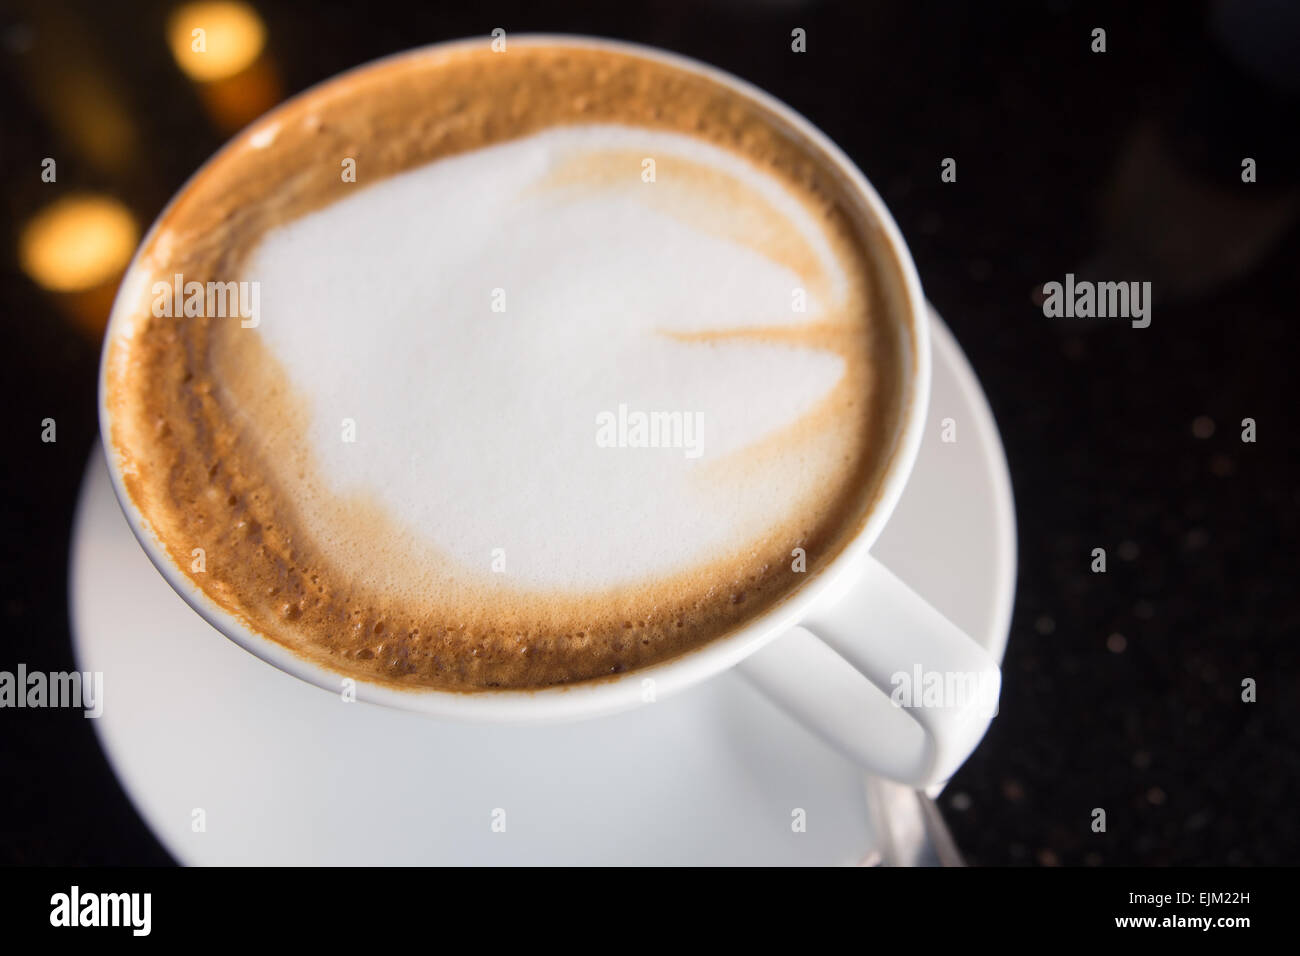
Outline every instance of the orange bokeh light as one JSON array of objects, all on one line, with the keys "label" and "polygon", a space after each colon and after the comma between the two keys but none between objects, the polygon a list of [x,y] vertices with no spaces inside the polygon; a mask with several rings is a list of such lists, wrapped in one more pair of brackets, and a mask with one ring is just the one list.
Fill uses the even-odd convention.
[{"label": "orange bokeh light", "polygon": [[169,18],[167,28],[168,43],[179,67],[195,81],[208,82],[235,76],[253,64],[261,53],[266,42],[266,31],[263,21],[250,5],[232,0],[207,0],[179,6]]},{"label": "orange bokeh light", "polygon": [[109,197],[90,195],[64,197],[42,210],[25,225],[19,240],[20,261],[25,272],[39,285],[54,292],[74,292],[87,290],[116,277],[127,265],[136,247],[140,233],[135,218],[122,203]]}]

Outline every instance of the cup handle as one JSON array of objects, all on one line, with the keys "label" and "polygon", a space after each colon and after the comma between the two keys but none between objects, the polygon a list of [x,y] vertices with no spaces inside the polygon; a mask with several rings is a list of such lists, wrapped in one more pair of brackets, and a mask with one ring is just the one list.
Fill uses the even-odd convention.
[{"label": "cup handle", "polygon": [[986,651],[869,555],[858,577],[826,604],[815,609],[802,624],[739,663],[739,670],[769,698],[850,759],[871,772],[921,789],[946,781],[974,750],[995,714],[1001,679],[999,666]]}]

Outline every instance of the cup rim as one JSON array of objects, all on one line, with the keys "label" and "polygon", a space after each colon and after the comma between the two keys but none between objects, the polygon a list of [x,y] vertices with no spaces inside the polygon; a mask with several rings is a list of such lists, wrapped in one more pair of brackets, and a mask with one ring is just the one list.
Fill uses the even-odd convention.
[{"label": "cup rim", "polygon": [[508,33],[506,42],[528,46],[565,46],[608,51],[658,62],[712,81],[745,97],[799,135],[841,175],[883,239],[879,253],[892,255],[887,271],[895,277],[905,323],[901,408],[893,448],[878,477],[876,496],[856,535],[816,574],[757,617],[738,628],[668,660],[615,675],[546,688],[451,691],[432,688],[402,689],[354,677],[315,663],[262,634],[214,602],[170,558],[147,519],[127,492],[111,439],[111,413],[107,398],[109,348],[127,310],[131,282],[143,253],[176,204],[208,169],[272,123],[287,106],[347,77],[400,62],[483,45],[491,40],[480,36],[433,43],[377,58],[335,74],[294,95],[245,127],[204,162],[165,205],[142,239],[123,277],[108,318],[101,355],[98,391],[100,434],[113,490],[135,537],[169,585],[210,625],[248,652],[296,678],[338,694],[351,680],[356,700],[441,717],[493,722],[556,721],[612,713],[672,694],[727,669],[797,625],[836,582],[853,576],[895,509],[919,452],[930,393],[931,361],[927,307],[914,262],[898,227],[878,193],[857,166],[830,138],[790,106],[742,78],[693,58],[644,44],[578,34]]}]

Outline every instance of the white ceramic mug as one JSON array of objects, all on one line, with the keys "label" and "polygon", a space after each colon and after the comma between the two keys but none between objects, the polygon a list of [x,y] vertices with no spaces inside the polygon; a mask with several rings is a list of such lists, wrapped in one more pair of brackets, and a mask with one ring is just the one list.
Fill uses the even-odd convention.
[{"label": "white ceramic mug", "polygon": [[[539,690],[466,693],[400,690],[356,680],[356,699],[447,718],[523,722],[592,717],[650,703],[736,666],[767,695],[866,770],[922,788],[947,780],[974,749],[992,718],[1001,675],[995,660],[868,554],[898,502],[919,449],[930,389],[931,362],[927,310],[913,262],[894,221],[865,177],[829,139],[795,112],[748,83],[700,63],[646,47],[581,37],[539,35],[511,38],[510,43],[583,45],[654,59],[720,83],[753,100],[806,139],[850,184],[864,216],[881,231],[897,265],[893,272],[905,327],[902,420],[875,505],[857,536],[835,559],[782,602],[737,630],[673,660],[593,682]],[[243,648],[288,673],[338,694],[345,676],[312,663],[253,631],[214,603],[173,563],[125,489],[118,457],[112,453],[105,376],[101,368],[100,423],[115,491],[131,526],[151,560],[175,590],[211,624]],[[251,126],[208,162],[219,163],[226,150],[242,149],[277,117],[275,110]],[[918,694],[917,680],[967,691],[896,703],[901,688]],[[119,292],[105,341],[118,334],[136,298]],[[450,45],[440,44],[391,57],[425,57]],[[133,288],[139,256],[123,280],[122,289]],[[144,249],[171,209],[168,205],[141,245]]]}]

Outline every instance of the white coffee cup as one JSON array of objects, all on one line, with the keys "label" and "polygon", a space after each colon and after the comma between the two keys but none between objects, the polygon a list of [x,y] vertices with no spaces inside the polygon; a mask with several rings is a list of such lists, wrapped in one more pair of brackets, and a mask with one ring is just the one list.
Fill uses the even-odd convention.
[{"label": "white coffee cup", "polygon": [[[927,308],[909,251],[879,196],[852,162],[828,139],[797,113],[746,82],[694,61],[647,47],[582,37],[535,35],[511,38],[510,43],[580,45],[654,59],[725,85],[760,104],[812,144],[849,184],[866,217],[879,228],[896,263],[892,272],[905,323],[902,420],[873,508],[851,544],[793,594],[737,630],[670,661],[597,681],[539,690],[461,693],[432,690],[400,690],[347,677],[315,664],[255,632],[209,599],[173,562],[126,491],[118,457],[110,451],[111,417],[101,368],[100,421],[115,493],[142,547],[172,587],[212,625],[240,646],[280,669],[334,693],[353,693],[357,700],[448,718],[484,721],[533,722],[595,717],[659,700],[736,666],[763,692],[865,770],[917,787],[928,787],[949,778],[981,740],[996,709],[1001,671],[985,650],[897,579],[869,553],[901,497],[920,446],[930,390],[931,362]],[[105,339],[111,342],[134,303],[119,293]],[[241,149],[265,122],[274,122],[274,112],[239,136],[227,149]],[[457,44],[441,44],[391,57],[424,57]],[[170,204],[141,245],[145,249],[170,209]],[[138,255],[122,284],[127,289],[139,264]]]}]

